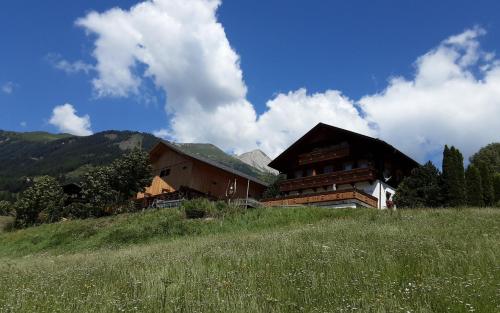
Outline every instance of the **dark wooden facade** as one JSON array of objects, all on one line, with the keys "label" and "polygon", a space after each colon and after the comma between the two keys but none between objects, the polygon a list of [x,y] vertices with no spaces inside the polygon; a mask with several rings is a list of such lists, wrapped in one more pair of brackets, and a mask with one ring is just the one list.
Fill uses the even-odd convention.
[{"label": "dark wooden facade", "polygon": [[[268,165],[283,174],[287,177],[280,185],[280,196],[276,199],[267,199],[267,203],[282,204],[299,203],[303,204],[327,202],[336,200],[347,200],[350,195],[353,200],[360,201],[366,206],[375,207],[385,207],[385,193],[390,191],[392,197],[394,190],[404,177],[410,174],[411,170],[419,164],[384,141],[325,124],[320,123],[302,137]],[[349,194],[346,190],[356,191],[360,194]],[[384,197],[384,203],[380,202]]]},{"label": "dark wooden facade", "polygon": [[248,196],[251,198],[260,198],[267,187],[267,184],[238,171],[208,159],[181,150],[173,144],[162,141],[157,144],[150,152],[150,158],[152,163],[154,178],[151,185],[147,188],[145,192],[138,195],[138,198],[153,197],[164,194],[178,192],[182,187],[197,191],[209,198],[216,199],[226,199],[227,190],[230,184],[237,187],[232,198],[246,198],[248,189]]}]

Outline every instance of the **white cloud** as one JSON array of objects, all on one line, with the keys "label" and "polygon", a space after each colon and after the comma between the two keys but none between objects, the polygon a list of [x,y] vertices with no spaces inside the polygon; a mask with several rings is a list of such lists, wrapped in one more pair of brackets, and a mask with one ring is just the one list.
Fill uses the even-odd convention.
[{"label": "white cloud", "polygon": [[[78,20],[77,24],[96,36],[94,56],[97,60],[98,77],[92,82],[99,96],[126,96],[138,93],[143,79],[152,78],[157,86],[166,92],[167,98],[166,112],[171,116],[170,128],[157,131],[157,135],[180,141],[200,141],[211,142],[227,150],[233,150],[238,153],[259,146],[271,155],[275,155],[320,120],[363,132],[369,131],[348,99],[335,90],[323,94],[307,95],[305,89],[280,95],[268,102],[269,111],[258,117],[254,107],[246,99],[246,87],[239,64],[239,56],[231,47],[221,24],[217,22],[216,11],[221,2],[217,0],[156,0],[139,4],[129,10],[113,9],[103,13],[93,12]],[[295,117],[288,120],[280,115],[284,112]],[[138,69],[140,63],[146,69],[141,73]]]},{"label": "white cloud", "polygon": [[68,133],[79,136],[85,136],[92,135],[90,119],[89,115],[80,116],[76,115],[76,111],[71,104],[67,103],[63,105],[57,106],[53,109],[52,115],[49,121],[50,124],[56,126],[60,132]]},{"label": "white cloud", "polygon": [[20,126],[23,127],[27,127],[27,122],[26,121],[22,121],[21,123],[20,121]]},{"label": "white cloud", "polygon": [[78,60],[74,62],[71,62],[64,59],[58,54],[48,54],[46,58],[53,67],[59,70],[61,70],[68,74],[73,74],[81,72],[87,74],[93,70],[94,70],[94,66],[90,64],[86,63],[81,60]]},{"label": "white cloud", "polygon": [[[359,102],[366,115],[366,120],[377,124],[379,136],[421,161],[440,153],[445,143],[459,147],[467,158],[487,143],[500,140],[500,85],[500,65],[489,54],[481,51],[477,37],[485,33],[483,29],[475,28],[445,40],[436,48],[417,59],[415,76],[409,80],[401,77],[391,80],[385,90],[378,94],[365,96]],[[485,71],[477,71],[485,65],[489,68]]]},{"label": "white cloud", "polygon": [[14,83],[9,81],[3,84],[2,84],[1,88],[0,88],[3,93],[8,94],[8,95],[13,93],[15,86],[15,84]]},{"label": "white cloud", "polygon": [[161,129],[160,129],[153,131],[153,135],[160,138],[166,139],[170,139],[172,137],[168,129],[163,128]]},{"label": "white cloud", "polygon": [[138,94],[143,81],[150,78],[167,96],[166,112],[170,121],[169,128],[158,130],[156,135],[179,141],[194,142],[211,142],[225,149],[238,153],[259,147],[271,156],[275,156],[319,121],[384,139],[421,161],[440,151],[445,143],[456,145],[464,151],[467,157],[483,144],[499,139],[500,124],[494,119],[499,116],[500,100],[499,88],[500,74],[499,63],[494,54],[482,51],[478,38],[487,32],[477,27],[450,37],[415,62],[415,77],[408,79],[401,77],[392,78],[383,92],[364,96],[358,101],[350,99],[337,90],[328,90],[322,93],[307,94],[305,88],[280,94],[267,102],[266,110],[260,115],[246,98],[247,90],[239,63],[239,56],[230,45],[223,28],[217,19],[216,11],[220,4],[219,0],[154,0],[138,4],[128,10],[114,9],[102,13],[92,12],[76,22],[95,38],[94,55],[97,61],[97,75],[92,84],[99,96],[125,97]]}]

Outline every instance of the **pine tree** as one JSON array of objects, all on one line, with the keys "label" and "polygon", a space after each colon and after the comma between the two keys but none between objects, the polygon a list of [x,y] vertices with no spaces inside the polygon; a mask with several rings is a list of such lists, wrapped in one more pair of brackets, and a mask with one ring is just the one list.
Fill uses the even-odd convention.
[{"label": "pine tree", "polygon": [[466,181],[466,191],[467,205],[472,206],[476,206],[476,207],[484,205],[482,185],[481,182],[481,178],[479,170],[472,164],[468,166],[468,167],[465,173]]},{"label": "pine tree", "polygon": [[452,178],[452,162],[450,152],[450,150],[447,145],[445,145],[443,153],[442,168],[442,182],[443,196],[445,204],[448,205],[450,197],[450,193],[452,182],[451,184]]},{"label": "pine tree", "polygon": [[395,197],[395,202],[398,207],[408,207],[412,208],[419,207],[435,207],[442,206],[442,201],[439,170],[429,161],[424,165],[417,168],[413,169],[411,175],[405,178],[398,187]]},{"label": "pine tree", "polygon": [[479,170],[481,178],[482,185],[483,197],[484,205],[489,206],[493,205],[494,201],[494,195],[493,176],[493,172],[491,168],[487,163],[481,162],[479,165]]},{"label": "pine tree", "polygon": [[449,148],[446,145],[443,152],[443,195],[447,206],[453,207],[460,206],[465,204],[465,181],[463,161],[463,157],[459,150],[454,147]]},{"label": "pine tree", "polygon": [[454,158],[455,170],[457,177],[457,206],[464,205],[466,204],[466,191],[465,178],[464,159],[462,153],[457,149],[455,149],[454,154]]}]

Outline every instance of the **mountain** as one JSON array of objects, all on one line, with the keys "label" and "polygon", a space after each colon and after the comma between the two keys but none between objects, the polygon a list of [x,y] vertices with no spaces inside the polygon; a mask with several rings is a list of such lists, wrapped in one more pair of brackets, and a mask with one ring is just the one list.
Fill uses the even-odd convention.
[{"label": "mountain", "polygon": [[[135,147],[140,147],[145,150],[149,150],[160,140],[152,134],[129,131],[106,131],[83,137],[66,134],[54,134],[43,132],[27,132],[23,133],[0,130],[0,199],[11,199],[11,195],[20,191],[26,187],[27,178],[40,175],[50,175],[56,177],[62,182],[78,181],[80,176],[91,167],[108,164],[118,157]],[[194,144],[176,144],[183,150],[200,155],[265,181],[270,182],[274,180],[274,176],[246,164],[211,144]]]},{"label": "mountain", "polygon": [[264,172],[267,172],[272,174],[277,175],[279,172],[269,167],[268,164],[272,161],[270,157],[266,155],[262,150],[256,149],[257,150],[250,151],[242,154],[236,157],[236,158],[245,163]]},{"label": "mountain", "polygon": [[177,143],[176,145],[182,150],[202,156],[223,164],[227,166],[240,171],[253,177],[255,177],[265,182],[272,183],[276,178],[274,173],[248,163],[240,159],[239,156],[233,156],[228,154],[213,144],[199,143]]}]

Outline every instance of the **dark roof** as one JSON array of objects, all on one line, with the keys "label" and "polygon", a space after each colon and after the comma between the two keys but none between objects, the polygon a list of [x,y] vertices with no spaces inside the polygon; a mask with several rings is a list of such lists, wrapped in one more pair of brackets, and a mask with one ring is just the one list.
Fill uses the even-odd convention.
[{"label": "dark roof", "polygon": [[218,168],[225,171],[244,178],[267,187],[268,184],[256,178],[237,170],[215,161],[204,157],[181,149],[176,145],[164,140],[160,140],[150,151],[151,152],[156,149],[160,145],[164,145],[178,153],[189,157],[195,159],[199,161]]},{"label": "dark roof", "polygon": [[319,123],[296,141],[278,156],[272,161],[267,165],[273,168],[278,169],[280,163],[285,159],[287,154],[303,143],[307,141],[311,134],[321,129],[338,132],[339,133],[363,139],[377,144],[382,146],[387,149],[392,151],[398,154],[410,164],[416,167],[420,165],[420,164],[388,143],[380,139],[371,137],[341,128],[322,123]]}]

